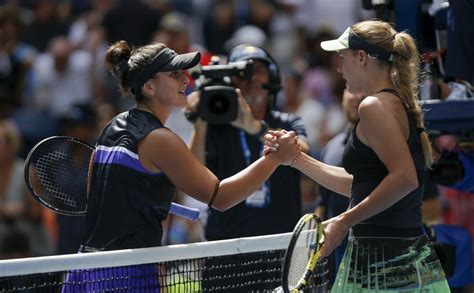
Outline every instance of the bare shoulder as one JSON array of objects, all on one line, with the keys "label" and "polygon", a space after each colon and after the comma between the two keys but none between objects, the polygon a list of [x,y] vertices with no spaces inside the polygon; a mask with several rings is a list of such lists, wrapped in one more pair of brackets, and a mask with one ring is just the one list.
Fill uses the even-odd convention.
[{"label": "bare shoulder", "polygon": [[357,128],[357,134],[361,141],[369,145],[374,145],[374,140],[369,138],[376,137],[379,139],[387,134],[392,133],[397,126],[398,125],[393,105],[390,100],[385,97],[373,96],[367,96],[361,103],[359,106],[360,127]]},{"label": "bare shoulder", "polygon": [[154,160],[165,157],[169,155],[172,156],[177,153],[179,154],[188,149],[186,145],[181,138],[168,128],[160,128],[152,131],[143,139],[140,141],[139,146],[140,155],[145,158],[154,158]]},{"label": "bare shoulder", "polygon": [[387,104],[380,97],[374,96],[367,96],[367,97],[363,99],[359,106],[359,114],[361,118],[369,116],[376,116],[383,115],[388,112]]},{"label": "bare shoulder", "polygon": [[180,137],[170,130],[166,128],[160,128],[152,131],[143,139],[140,142],[138,147],[139,151],[140,160],[144,166],[153,171],[161,170],[165,170],[164,168],[167,164],[167,162],[171,162],[180,156],[187,153],[189,150]]},{"label": "bare shoulder", "polygon": [[144,142],[145,144],[150,145],[154,147],[174,147],[185,146],[183,140],[176,134],[168,128],[162,127],[164,128],[159,128],[152,131],[145,137]]}]

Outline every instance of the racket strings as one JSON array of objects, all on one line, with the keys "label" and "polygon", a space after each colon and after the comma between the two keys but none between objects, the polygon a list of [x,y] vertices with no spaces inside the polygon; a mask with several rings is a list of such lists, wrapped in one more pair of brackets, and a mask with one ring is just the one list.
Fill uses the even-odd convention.
[{"label": "racket strings", "polygon": [[53,143],[40,145],[35,151],[33,155],[30,159],[29,170],[31,188],[38,198],[43,202],[66,212],[82,212],[86,210],[87,198],[83,195],[87,193],[87,174],[91,150],[84,151],[84,146],[80,145],[76,142],[66,140],[56,141]]},{"label": "racket strings", "polygon": [[[59,173],[57,169],[50,167],[61,160],[67,159],[67,155],[63,152],[56,151],[51,153],[47,153],[37,159],[35,164],[36,170],[36,174],[42,186],[46,192],[44,193],[44,197],[61,199],[64,204],[68,206],[77,207],[77,201],[71,196],[65,192],[62,191],[60,187],[53,183],[51,179],[59,177]],[[72,186],[77,184],[71,184],[71,187],[80,188],[80,186]],[[48,174],[48,170],[51,170],[50,174]]]},{"label": "racket strings", "polygon": [[313,257],[315,257],[314,253],[319,250],[321,245],[320,241],[322,236],[322,229],[317,221],[313,219],[303,222],[298,236],[296,240],[288,271],[288,284],[289,288],[295,288],[300,284],[302,277],[306,275],[309,269],[314,269],[307,267]]},{"label": "racket strings", "polygon": [[[62,136],[54,136],[43,140],[34,146],[26,158],[24,174],[26,186],[34,198],[39,201],[42,205],[58,213],[66,215],[83,215],[87,212],[88,194],[92,172],[88,172],[94,168],[92,168],[94,161],[94,147],[85,142],[72,137]],[[172,203],[170,208],[169,213],[194,221],[198,219],[200,213],[198,209],[191,208]]]}]

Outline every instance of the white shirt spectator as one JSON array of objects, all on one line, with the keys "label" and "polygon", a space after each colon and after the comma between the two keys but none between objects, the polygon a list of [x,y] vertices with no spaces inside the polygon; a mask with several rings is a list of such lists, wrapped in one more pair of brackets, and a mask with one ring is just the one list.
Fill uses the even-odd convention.
[{"label": "white shirt spectator", "polygon": [[363,19],[371,18],[373,11],[362,10],[362,1],[352,0],[303,0],[297,1],[298,5],[297,19],[299,24],[306,28],[308,32],[315,34],[324,27],[328,27],[337,35],[342,34],[346,28]]},{"label": "white shirt spectator", "polygon": [[71,105],[79,103],[88,103],[92,98],[91,61],[91,57],[89,53],[85,51],[72,51],[69,55],[66,68],[60,72],[55,69],[54,56],[50,53],[44,53],[39,56],[34,65],[34,101],[35,105],[41,108],[49,110],[54,115],[60,115],[69,109]]}]

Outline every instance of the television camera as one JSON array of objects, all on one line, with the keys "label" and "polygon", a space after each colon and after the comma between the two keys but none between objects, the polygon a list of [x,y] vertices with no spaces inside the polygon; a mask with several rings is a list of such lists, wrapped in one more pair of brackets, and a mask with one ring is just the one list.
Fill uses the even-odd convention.
[{"label": "television camera", "polygon": [[232,77],[237,77],[243,79],[250,79],[253,74],[254,69],[252,60],[232,62],[224,65],[218,64],[219,58],[213,57],[210,65],[203,66],[199,72],[195,71],[191,75],[196,81],[196,86],[200,93],[200,99],[196,113],[186,113],[188,119],[192,120],[198,117],[209,123],[216,124],[222,124],[231,122],[237,118],[238,110],[238,97],[232,82]]}]

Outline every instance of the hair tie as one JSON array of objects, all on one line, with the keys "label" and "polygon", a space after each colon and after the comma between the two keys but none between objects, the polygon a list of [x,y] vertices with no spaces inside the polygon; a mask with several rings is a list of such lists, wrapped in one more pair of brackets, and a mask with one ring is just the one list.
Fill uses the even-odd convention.
[{"label": "hair tie", "polygon": [[425,132],[425,128],[423,127],[418,127],[417,130],[418,134],[420,134],[424,132]]},{"label": "hair tie", "polygon": [[394,33],[392,36],[392,40],[394,40],[396,36],[398,33],[399,32]]}]

